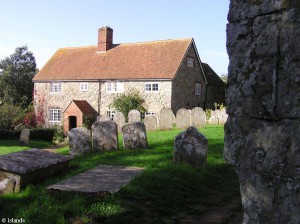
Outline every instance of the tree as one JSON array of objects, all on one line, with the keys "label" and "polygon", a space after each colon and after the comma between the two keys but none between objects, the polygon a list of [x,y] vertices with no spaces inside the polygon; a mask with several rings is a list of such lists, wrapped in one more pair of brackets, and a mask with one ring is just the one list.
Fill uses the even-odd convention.
[{"label": "tree", "polygon": [[2,70],[2,74],[0,77],[0,101],[13,105],[19,106],[25,108],[29,105],[32,100],[33,86],[32,80],[37,71],[35,59],[32,52],[28,51],[27,46],[15,48],[15,53],[4,59],[0,61],[0,70]]},{"label": "tree", "polygon": [[113,101],[111,105],[110,105],[118,111],[123,113],[126,119],[127,121],[128,119],[128,115],[129,111],[135,109],[142,113],[147,111],[143,105],[145,101],[142,97],[137,90],[131,90],[129,93],[125,94],[121,94],[116,96]]}]

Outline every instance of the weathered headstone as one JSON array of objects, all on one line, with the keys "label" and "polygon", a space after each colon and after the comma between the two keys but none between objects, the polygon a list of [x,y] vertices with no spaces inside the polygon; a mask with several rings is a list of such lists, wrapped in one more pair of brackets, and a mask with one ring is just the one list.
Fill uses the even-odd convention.
[{"label": "weathered headstone", "polygon": [[109,121],[97,122],[95,122],[92,126],[92,133],[93,151],[99,152],[103,151],[118,150],[118,134],[117,127],[116,123],[110,120]]},{"label": "weathered headstone", "polygon": [[14,192],[15,184],[15,180],[6,178],[7,179],[2,179],[4,180],[0,181],[0,195],[8,193],[10,193]]},{"label": "weathered headstone", "polygon": [[196,107],[191,110],[191,125],[198,128],[204,128],[206,125],[206,115],[205,111],[201,108],[200,107]]},{"label": "weathered headstone", "polygon": [[148,147],[147,137],[145,125],[141,122],[135,122],[133,123],[124,125],[122,129],[123,141],[123,142],[125,149],[143,149]]},{"label": "weathered headstone", "polygon": [[228,116],[225,109],[222,109],[219,114],[218,120],[219,118],[219,124],[225,124],[228,118]]},{"label": "weathered headstone", "polygon": [[141,121],[141,115],[139,111],[137,110],[131,110],[130,112],[129,110],[128,117],[128,123],[139,122]]},{"label": "weathered headstone", "polygon": [[160,112],[159,119],[159,126],[160,130],[168,130],[173,128],[173,124],[174,118],[175,117],[171,109],[169,108],[162,108]]},{"label": "weathered headstone", "polygon": [[190,164],[194,166],[203,167],[207,166],[206,165],[208,146],[208,142],[205,136],[198,131],[195,127],[191,126],[185,131],[176,136],[174,143],[174,151],[173,158],[175,162],[185,162]]},{"label": "weathered headstone", "polygon": [[219,124],[219,119],[217,117],[211,116],[208,121],[208,124],[216,125]]},{"label": "weathered headstone", "polygon": [[300,33],[300,1],[277,0],[245,1],[231,0],[227,29],[227,51],[229,55],[228,80],[226,102],[226,107],[229,117],[225,125],[225,138],[224,159],[236,168],[239,178],[244,214],[243,224],[259,223],[263,224],[300,223],[300,132],[300,47],[299,43]]},{"label": "weathered headstone", "polygon": [[70,130],[68,135],[69,141],[70,154],[73,155],[79,155],[92,152],[91,131],[85,128],[81,127],[77,128],[74,128]]},{"label": "weathered headstone", "polygon": [[176,128],[180,129],[184,129],[188,128],[191,124],[191,112],[189,110],[182,108],[183,109],[179,109],[176,114]]},{"label": "weathered headstone", "polygon": [[144,120],[145,128],[146,126],[146,131],[153,131],[157,130],[158,124],[158,116],[156,115],[152,115],[150,116],[146,116]]},{"label": "weathered headstone", "polygon": [[23,129],[21,132],[20,136],[19,145],[23,146],[27,146],[29,142],[30,134],[30,130],[28,129]]},{"label": "weathered headstone", "polygon": [[123,124],[124,126],[125,124],[125,117],[123,113],[121,112],[117,112],[114,116],[113,121],[117,124],[118,132],[121,133],[122,131]]},{"label": "weathered headstone", "polygon": [[111,121],[111,118],[105,115],[99,115],[97,118],[97,122]]}]

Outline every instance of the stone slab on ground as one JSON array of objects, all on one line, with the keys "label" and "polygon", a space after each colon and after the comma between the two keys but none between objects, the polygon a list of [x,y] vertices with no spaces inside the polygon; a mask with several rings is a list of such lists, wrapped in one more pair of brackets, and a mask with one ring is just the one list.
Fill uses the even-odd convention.
[{"label": "stone slab on ground", "polygon": [[63,191],[72,191],[82,193],[95,193],[99,194],[104,193],[114,193],[120,190],[122,186],[123,186],[133,179],[134,177],[143,172],[144,168],[134,167],[112,166],[100,165],[93,169],[77,175],[65,180],[51,186],[47,187],[47,190],[52,191],[58,190]]},{"label": "stone slab on ground", "polygon": [[32,149],[0,156],[0,181],[7,179],[14,180],[15,184],[13,192],[19,192],[20,188],[24,187],[29,184],[33,182],[37,182],[42,180],[53,175],[58,172],[64,170],[68,166],[70,161],[73,160],[71,156],[62,155],[38,149]]}]

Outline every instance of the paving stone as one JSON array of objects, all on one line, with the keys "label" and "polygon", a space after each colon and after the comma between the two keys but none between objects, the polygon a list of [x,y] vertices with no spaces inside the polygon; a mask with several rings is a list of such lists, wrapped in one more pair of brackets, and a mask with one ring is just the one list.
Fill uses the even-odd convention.
[{"label": "paving stone", "polygon": [[52,191],[58,190],[61,191],[70,191],[84,193],[94,193],[98,194],[105,193],[114,193],[120,190],[122,186],[123,186],[130,182],[134,178],[138,175],[142,173],[144,169],[143,168],[135,167],[110,166],[105,166],[101,165],[93,169],[72,177],[68,179],[47,187],[47,190]]}]

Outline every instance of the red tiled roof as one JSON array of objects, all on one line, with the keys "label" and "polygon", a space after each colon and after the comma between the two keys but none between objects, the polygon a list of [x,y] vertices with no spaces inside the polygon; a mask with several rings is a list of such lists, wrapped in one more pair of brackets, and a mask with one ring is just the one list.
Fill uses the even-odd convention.
[{"label": "red tiled roof", "polygon": [[58,50],[41,70],[32,80],[37,81],[66,80],[71,80],[120,79],[172,79],[174,76],[192,40],[193,39],[185,39],[158,41],[139,43],[113,45],[112,48],[105,52],[97,53],[97,46],[73,48],[64,48]]},{"label": "red tiled roof", "polygon": [[73,100],[73,101],[79,109],[83,114],[93,114],[97,112],[94,109],[87,101],[83,100]]}]

